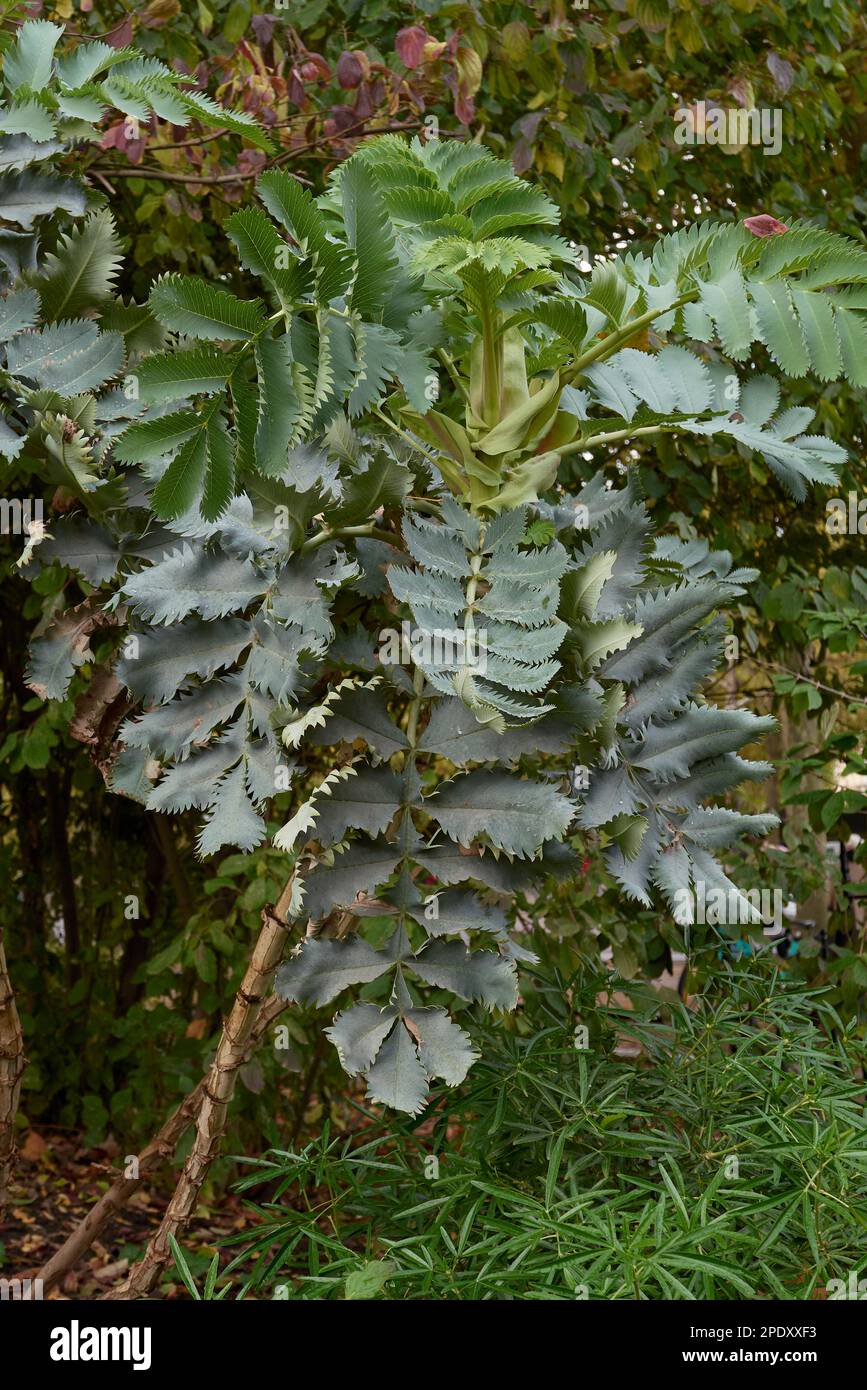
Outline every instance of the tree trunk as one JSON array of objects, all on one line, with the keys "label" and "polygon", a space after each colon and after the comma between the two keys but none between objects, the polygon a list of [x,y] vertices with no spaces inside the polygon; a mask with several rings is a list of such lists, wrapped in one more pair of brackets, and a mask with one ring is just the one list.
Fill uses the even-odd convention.
[{"label": "tree trunk", "polygon": [[288,925],[285,918],[291,898],[291,879],[284,889],[276,908],[263,910],[263,923],[241,986],[223,1028],[215,1056],[204,1084],[204,1093],[197,1119],[193,1145],[174,1193],[158,1230],[123,1285],[104,1296],[110,1299],[133,1299],[146,1296],[154,1288],[170,1258],[169,1237],[174,1236],[188,1223],[195,1209],[201,1187],[212,1163],[218,1154],[238,1071],[246,1058],[248,1043],[276,969],[284,953]]},{"label": "tree trunk", "polygon": [[163,814],[148,817],[148,823],[155,834],[161,850],[170,882],[174,891],[182,924],[186,922],[194,912],[194,903],[174,837],[173,819]]},{"label": "tree trunk", "polygon": [[[207,1080],[205,1076],[183,1101],[138,1156],[136,1177],[119,1176],[36,1275],[46,1293],[58,1284],[83,1256],[144,1183],[146,1179],[162,1162],[171,1160],[178,1143],[195,1117],[205,1097]],[[289,1005],[274,995],[260,1011],[249,1036],[245,1059],[253,1050],[272,1023]]]},{"label": "tree trunk", "polygon": [[81,952],[75,879],[72,867],[68,837],[68,815],[72,776],[71,769],[67,766],[59,787],[48,798],[49,818],[64,926],[64,944],[67,984],[71,986],[81,977]]},{"label": "tree trunk", "polygon": [[129,921],[129,933],[124,944],[118,970],[117,996],[117,1010],[119,1015],[124,1016],[141,997],[144,992],[144,983],[135,979],[140,967],[147,961],[150,944],[144,928],[156,922],[158,909],[165,882],[166,866],[158,838],[152,834],[148,841],[145,871],[144,922],[137,916]]},{"label": "tree trunk", "polygon": [[15,1139],[15,1126],[22,1078],[26,1063],[22,1031],[6,960],[3,938],[3,926],[0,920],[0,1219],[4,1217],[8,1196],[8,1189],[17,1150]]}]

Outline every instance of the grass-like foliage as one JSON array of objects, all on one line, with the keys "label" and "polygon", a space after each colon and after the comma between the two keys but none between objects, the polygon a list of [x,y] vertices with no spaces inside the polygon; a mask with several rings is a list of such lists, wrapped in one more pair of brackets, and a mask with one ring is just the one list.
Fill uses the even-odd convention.
[{"label": "grass-like foliage", "polygon": [[[829,1280],[863,1276],[867,1159],[863,1097],[864,1044],[816,994],[785,987],[772,969],[755,965],[723,972],[695,1008],[665,1004],[647,987],[626,987],[632,1008],[595,1002],[611,983],[588,968],[569,981],[537,976],[532,1034],[489,1028],[482,1059],[459,1095],[436,1093],[433,1125],[387,1127],[370,1115],[358,1135],[325,1132],[298,1153],[267,1153],[240,1185],[254,1198],[255,1228],[228,1243],[242,1248],[224,1268],[224,1296],[302,1299],[376,1295],[399,1299],[804,1299],[822,1296]],[[583,1017],[589,1022],[588,1048],[576,1050],[574,1029]],[[627,1039],[642,1044],[642,1056],[630,1060],[614,1051]]]}]

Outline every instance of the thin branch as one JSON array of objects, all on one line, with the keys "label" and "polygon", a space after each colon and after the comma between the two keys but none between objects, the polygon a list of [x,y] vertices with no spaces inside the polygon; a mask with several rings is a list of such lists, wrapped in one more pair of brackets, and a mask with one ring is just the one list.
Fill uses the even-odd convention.
[{"label": "thin branch", "polygon": [[[831,694],[843,701],[867,707],[867,699],[856,696],[824,683],[797,671],[775,662],[769,662],[750,653],[748,660],[768,670],[774,670],[792,677],[802,683]],[[775,691],[778,695],[783,692]]]},{"label": "thin branch", "polygon": [[422,441],[415,438],[389,418],[378,406],[372,406],[372,412],[383,423],[412,447],[415,452],[421,453],[427,461],[436,466],[436,460],[429,454]]},{"label": "thin branch", "polygon": [[622,430],[598,435],[576,440],[559,447],[553,451],[562,457],[605,444],[625,441],[630,439],[658,434],[677,429],[677,426],[653,425]]},{"label": "thin branch", "polygon": [[331,528],[325,527],[311,537],[300,547],[299,554],[306,554],[331,540],[360,536],[371,537],[395,546],[396,538],[392,533],[376,527],[372,522],[353,526]]},{"label": "thin branch", "polygon": [[610,355],[637,333],[652,323],[656,318],[673,311],[697,298],[697,291],[691,291],[682,295],[670,305],[648,310],[603,339],[598,341],[595,346],[580,356],[573,365],[569,380],[573,382],[587,366]]},{"label": "thin branch", "polygon": [[[239,183],[257,179],[265,169],[279,167],[300,153],[326,145],[327,140],[314,140],[293,147],[269,161],[259,170],[212,176],[176,173],[147,166],[120,168],[109,166],[103,170],[96,161],[86,172],[97,174],[104,172],[110,177],[133,178],[137,177],[154,180],[183,183],[190,185],[213,185]],[[379,135],[385,131],[398,132],[419,129],[420,123],[393,123],[370,132],[364,129],[370,117],[339,133],[339,139],[370,134]],[[312,181],[293,172],[293,177],[307,186],[312,186]],[[150,147],[167,150],[182,148],[182,144]]]},{"label": "thin branch", "polygon": [[211,133],[181,141],[155,145],[146,144],[145,148],[149,154],[161,151],[171,151],[203,145],[220,139],[228,133],[225,127]]},{"label": "thin branch", "polygon": [[204,1094],[197,1118],[193,1144],[162,1221],[140,1261],[134,1266],[125,1282],[104,1297],[111,1299],[128,1300],[144,1297],[154,1288],[171,1256],[169,1241],[185,1227],[194,1213],[202,1185],[219,1151],[238,1072],[246,1057],[249,1042],[284,951],[290,926],[288,916],[292,894],[291,877],[274,908],[264,908],[262,915],[262,925],[235,1001],[224,1023],[219,1042],[204,1085]]},{"label": "thin branch", "polygon": [[461,396],[465,403],[469,404],[469,395],[454,363],[446,351],[442,348],[437,348],[436,352],[446,369],[451,379],[453,384]]},{"label": "thin branch", "polygon": [[[111,178],[135,178],[209,186],[238,183],[259,177],[260,170],[244,173],[239,172],[229,175],[201,176],[181,174],[151,168],[146,166],[138,167],[119,168],[111,166],[104,171]],[[92,165],[85,172],[89,174],[98,175],[103,172],[98,165]],[[300,178],[298,182],[310,182]]]}]

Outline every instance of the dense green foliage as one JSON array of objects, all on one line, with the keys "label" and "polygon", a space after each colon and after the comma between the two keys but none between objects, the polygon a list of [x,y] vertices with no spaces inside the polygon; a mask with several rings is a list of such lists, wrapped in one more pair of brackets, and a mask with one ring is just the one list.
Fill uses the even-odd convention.
[{"label": "dense green foliage", "polygon": [[[426,1133],[384,1127],[369,1114],[357,1135],[330,1129],[302,1148],[241,1162],[250,1170],[241,1185],[255,1203],[256,1228],[230,1241],[221,1297],[471,1299],[808,1299],[860,1263],[866,1178],[860,1085],[848,1075],[863,1065],[863,1043],[842,1029],[822,997],[780,988],[765,968],[716,977],[696,1014],[679,1003],[662,1012],[655,992],[633,985],[619,1003],[597,1004],[608,983],[588,963],[571,979],[543,977],[531,1014],[538,1031],[521,1037],[490,1028],[481,1060],[459,1102],[444,1094]],[[591,1021],[587,1050],[575,1046],[575,1026],[582,1018]],[[639,1043],[645,1060],[637,1063],[617,1054]]]}]

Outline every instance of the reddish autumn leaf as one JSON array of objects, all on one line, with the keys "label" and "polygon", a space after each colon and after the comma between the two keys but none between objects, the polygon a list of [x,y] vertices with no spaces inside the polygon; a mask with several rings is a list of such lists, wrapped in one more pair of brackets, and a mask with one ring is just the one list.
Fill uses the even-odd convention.
[{"label": "reddish autumn leaf", "polygon": [[371,89],[370,84],[364,84],[359,90],[354,105],[354,114],[356,123],[367,119],[374,113],[377,104],[374,93]]},{"label": "reddish autumn leaf", "polygon": [[471,122],[475,114],[475,106],[474,97],[480,86],[483,72],[481,57],[471,47],[463,45],[457,49],[454,60],[457,76],[457,86],[454,105],[455,114],[461,123],[467,125]]},{"label": "reddish autumn leaf", "polygon": [[133,33],[133,22],[130,14],[112,31],[104,35],[104,42],[116,49],[121,49],[131,44]]},{"label": "reddish autumn leaf", "polygon": [[252,19],[251,24],[258,43],[263,49],[269,45],[273,36],[276,20],[274,16],[262,14],[255,14]]},{"label": "reddish autumn leaf", "polygon": [[754,236],[765,237],[784,233],[789,230],[788,226],[772,216],[767,214],[760,214],[744,219],[744,225]]},{"label": "reddish autumn leaf", "polygon": [[290,102],[302,110],[307,108],[308,100],[304,86],[297,68],[293,67],[291,71],[287,87],[287,94]]},{"label": "reddish autumn leaf", "polygon": [[532,166],[534,157],[533,149],[526,139],[520,138],[512,150],[512,163],[515,173],[522,175],[526,174]]},{"label": "reddish autumn leaf", "polygon": [[416,68],[423,62],[425,45],[429,42],[429,36],[421,26],[415,25],[401,29],[397,34],[395,41],[395,49],[401,61],[409,68]]},{"label": "reddish autumn leaf", "polygon": [[730,82],[728,90],[742,109],[752,109],[755,104],[753,85],[746,78],[739,77]]},{"label": "reddish autumn leaf", "polygon": [[126,154],[130,163],[135,164],[141,162],[146,146],[146,131],[144,127],[138,127],[138,134],[134,134],[137,123],[131,122],[128,126],[128,117],[107,128],[100,142],[101,148],[108,149],[113,148]]},{"label": "reddish autumn leaf", "polygon": [[795,76],[795,70],[791,63],[772,51],[766,56],[766,65],[774,80],[775,84],[783,93],[787,93],[791,87]]},{"label": "reddish autumn leaf", "polygon": [[300,74],[304,81],[312,81],[321,79],[327,81],[331,76],[331,66],[321,54],[314,52],[307,52],[300,66]]},{"label": "reddish autumn leaf", "polygon": [[358,122],[358,117],[351,107],[345,106],[332,106],[330,117],[325,123],[326,134],[333,135],[339,135]]},{"label": "reddish autumn leaf", "polygon": [[336,72],[338,81],[341,87],[347,90],[356,89],[364,78],[364,71],[358,54],[348,51],[344,51],[338,60]]}]

